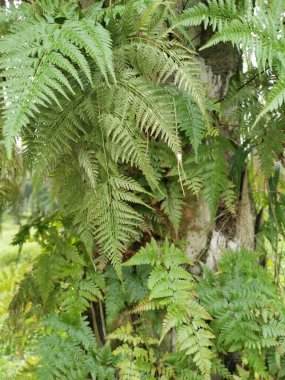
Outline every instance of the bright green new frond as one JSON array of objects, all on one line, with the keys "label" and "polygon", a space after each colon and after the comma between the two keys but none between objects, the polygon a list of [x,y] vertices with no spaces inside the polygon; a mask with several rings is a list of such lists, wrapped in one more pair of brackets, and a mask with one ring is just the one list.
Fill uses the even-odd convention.
[{"label": "bright green new frond", "polygon": [[151,242],[149,243],[131,258],[131,259],[124,263],[124,266],[143,265],[147,264],[153,266],[163,264],[168,268],[172,265],[177,266],[183,264],[190,264],[191,262],[184,254],[182,251],[176,248],[174,244],[169,244],[168,240],[165,240],[164,244],[160,247],[154,239],[151,239]]},{"label": "bright green new frond", "polygon": [[149,379],[154,379],[156,358],[153,351],[152,346],[158,343],[156,339],[146,337],[145,339],[135,334],[135,332],[131,324],[129,322],[128,324],[119,328],[108,337],[112,340],[115,339],[124,343],[116,348],[113,353],[118,358],[117,367],[119,370],[119,376],[123,379],[140,379],[145,376]]},{"label": "bright green new frond", "polygon": [[177,336],[178,346],[182,351],[186,350],[186,355],[193,355],[193,361],[201,371],[205,377],[205,379],[210,379],[211,367],[212,367],[211,360],[212,356],[210,351],[208,347],[212,345],[213,334],[209,331],[202,329],[196,329],[191,326],[185,325],[177,329]]},{"label": "bright green new frond", "polygon": [[109,335],[109,339],[113,340],[116,339],[120,340],[120,341],[129,343],[133,345],[134,346],[136,346],[142,343],[143,343],[143,339],[140,337],[136,336],[135,337],[133,333],[134,333],[133,329],[130,323],[125,326],[120,327],[114,332]]}]

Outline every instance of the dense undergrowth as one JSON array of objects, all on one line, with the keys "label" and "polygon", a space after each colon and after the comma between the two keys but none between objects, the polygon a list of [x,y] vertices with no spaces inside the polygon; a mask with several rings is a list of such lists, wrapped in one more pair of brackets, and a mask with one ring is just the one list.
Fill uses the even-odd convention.
[{"label": "dense undergrowth", "polygon": [[[57,216],[52,218],[38,219],[23,226],[13,242],[21,245],[32,239],[40,246],[41,254],[26,257],[19,263],[12,263],[4,269],[6,275],[1,277],[1,319],[2,323],[1,346],[1,379],[87,379],[91,376],[95,379],[161,379],[205,379],[216,373],[225,379],[280,378],[285,376],[284,344],[285,330],[285,312],[283,300],[270,275],[260,265],[257,253],[247,251],[227,252],[221,258],[217,273],[204,266],[202,278],[192,276],[188,270],[191,263],[182,252],[167,240],[158,243],[153,239],[124,264],[122,271],[122,282],[110,266],[100,267],[96,261],[89,256],[81,242],[70,231],[70,225]],[[14,299],[5,299],[4,284],[8,293],[14,295]],[[16,293],[12,288],[20,280]],[[9,307],[9,315],[2,305]]]}]

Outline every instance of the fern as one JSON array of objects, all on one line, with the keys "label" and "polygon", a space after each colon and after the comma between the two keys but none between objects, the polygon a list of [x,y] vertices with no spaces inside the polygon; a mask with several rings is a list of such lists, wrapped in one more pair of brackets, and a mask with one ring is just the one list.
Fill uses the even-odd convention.
[{"label": "fern", "polygon": [[[41,358],[41,365],[36,372],[39,379],[86,379],[91,368],[92,364],[92,352],[96,346],[93,334],[91,330],[83,319],[76,325],[70,325],[61,320],[56,316],[50,316],[45,322],[43,335],[38,339],[37,346],[37,352],[40,352]],[[89,355],[85,354],[87,350]]]},{"label": "fern", "polygon": [[209,349],[213,336],[207,326],[206,320],[210,319],[210,315],[196,301],[194,297],[194,286],[192,277],[182,266],[182,264],[189,264],[189,260],[185,257],[183,253],[174,246],[165,241],[163,246],[159,247],[153,239],[145,248],[143,248],[126,263],[124,265],[143,265],[147,264],[153,267],[148,279],[148,283],[149,295],[135,310],[139,312],[156,309],[166,309],[166,313],[162,323],[161,342],[173,327],[177,330],[177,346],[178,350],[185,351],[186,355],[192,355],[194,362],[206,378],[210,378],[211,368],[211,353]]},{"label": "fern", "polygon": [[[198,25],[204,23],[205,27],[210,25],[216,33],[203,47],[204,49],[222,42],[230,42],[238,48],[242,49],[247,58],[248,64],[252,66],[252,57],[254,56],[260,70],[265,70],[268,66],[272,68],[278,64],[279,68],[284,68],[285,61],[284,52],[284,45],[282,39],[284,35],[284,25],[283,21],[284,3],[280,0],[276,0],[267,5],[260,1],[256,3],[249,1],[240,2],[237,6],[235,1],[230,0],[226,1],[213,1],[209,0],[207,4],[199,4],[186,10],[174,24],[178,26],[182,25],[187,26]],[[256,122],[269,111],[278,109],[284,102],[284,82],[281,75],[271,92],[262,111],[258,116]]]},{"label": "fern", "polygon": [[226,140],[221,137],[210,137],[208,143],[211,146],[201,145],[198,150],[199,161],[196,160],[196,154],[190,156],[185,160],[183,168],[183,177],[179,172],[178,168],[174,168],[170,171],[169,176],[182,177],[183,185],[195,195],[202,193],[210,208],[212,217],[215,215],[218,205],[223,201],[226,206],[227,210],[234,214],[235,210],[235,201],[234,186],[229,177],[229,168],[225,158],[223,155],[223,150],[226,143],[230,151],[234,149]]},{"label": "fern", "polygon": [[188,97],[184,95],[185,96],[178,96],[176,102],[178,125],[179,129],[189,138],[189,140],[195,151],[197,154],[198,148],[206,134],[206,127],[205,122],[201,114],[201,112],[195,103]]},{"label": "fern", "polygon": [[[27,127],[30,121],[34,119],[39,112],[39,107],[49,107],[54,101],[60,108],[59,94],[68,99],[74,92],[70,83],[66,76],[66,72],[82,86],[78,70],[78,66],[92,83],[90,66],[81,50],[83,50],[91,57],[99,68],[106,81],[109,74],[114,78],[114,72],[112,60],[111,41],[108,31],[99,24],[95,25],[89,20],[77,19],[75,8],[70,12],[66,13],[66,5],[62,5],[63,9],[60,9],[59,4],[55,3],[46,9],[44,1],[37,3],[38,11],[42,8],[41,16],[31,9],[28,16],[11,28],[9,32],[1,42],[0,51],[2,55],[0,63],[0,68],[5,69],[3,88],[3,94],[6,110],[4,114],[4,133],[8,150],[11,154],[14,138],[19,136],[22,128]],[[64,24],[59,24],[56,19],[58,12],[63,12],[65,20]]]},{"label": "fern", "polygon": [[[209,205],[213,219],[221,217],[221,210],[235,214],[244,170],[250,168],[250,186],[264,188],[255,177],[257,154],[268,189],[254,194],[260,205],[266,209],[263,236],[278,248],[278,236],[284,233],[282,182],[277,172],[272,176],[275,160],[282,160],[284,84],[284,5],[282,0],[260,1],[209,0],[190,7],[179,16],[168,1],[143,0],[114,2],[108,5],[101,0],[84,9],[78,1],[39,1],[0,11],[0,59],[2,110],[1,116],[6,150],[13,160],[10,164],[2,147],[0,180],[1,210],[17,198],[14,209],[20,208],[22,177],[27,176],[38,193],[46,186],[59,211],[47,218],[30,219],[13,241],[21,247],[29,239],[37,240],[42,251],[20,283],[15,285],[11,278],[17,271],[3,271],[18,293],[12,298],[4,283],[0,303],[5,318],[1,333],[3,360],[18,360],[13,376],[20,378],[59,379],[209,379],[213,376],[227,378],[284,378],[285,327],[283,306],[280,295],[270,276],[259,266],[257,255],[245,251],[223,254],[217,274],[203,266],[204,276],[199,280],[188,270],[191,263],[182,251],[164,239],[169,236],[184,247],[182,218],[192,219],[192,205],[183,210],[192,193],[203,197]],[[200,58],[192,49],[192,27],[200,26],[207,28],[205,49],[227,41],[241,53],[250,69],[231,78],[227,94],[213,104],[207,97],[201,79]],[[281,254],[277,249],[275,267],[279,265]],[[229,363],[236,365],[231,374],[228,369]],[[19,136],[21,141],[21,149],[15,143]],[[10,302],[8,319],[6,303]]]},{"label": "fern", "polygon": [[278,78],[278,79],[269,93],[268,98],[267,96],[267,101],[262,111],[259,115],[257,121],[264,115],[269,112],[277,109],[282,106],[285,100],[285,79],[282,77]]},{"label": "fern", "polygon": [[184,203],[183,199],[183,195],[181,185],[178,183],[172,182],[166,190],[165,192],[166,194],[166,198],[162,201],[161,206],[163,210],[168,217],[174,228],[176,234],[178,233],[179,227],[182,217],[182,207]]},{"label": "fern", "polygon": [[[138,203],[143,203],[139,198],[127,190],[129,188],[141,188],[134,181],[130,181],[119,177],[117,182],[116,177],[110,177],[108,181],[98,186],[95,194],[91,193],[87,194],[84,199],[84,208],[81,207],[80,213],[76,216],[75,222],[79,221],[83,226],[82,217],[86,220],[85,224],[87,229],[93,229],[98,242],[102,247],[102,253],[111,261],[118,272],[120,271],[121,255],[131,238],[136,239],[138,236],[137,228],[142,221],[141,215],[129,206],[127,202]],[[96,198],[96,204],[93,203]]]},{"label": "fern", "polygon": [[91,301],[96,301],[103,298],[102,291],[106,284],[100,273],[96,273],[89,258],[81,247],[77,245],[73,236],[64,236],[64,230],[59,234],[57,227],[63,224],[52,222],[48,218],[34,221],[20,231],[18,236],[19,242],[23,243],[26,239],[32,228],[37,228],[40,237],[39,242],[43,253],[36,258],[33,269],[33,276],[24,280],[22,290],[25,291],[25,280],[29,281],[31,286],[34,287],[33,293],[28,293],[24,295],[19,294],[19,300],[15,299],[14,303],[17,308],[25,307],[30,302],[41,305],[45,312],[54,313],[58,308],[71,319],[76,318],[88,308]]},{"label": "fern", "polygon": [[203,194],[211,209],[212,215],[214,214],[218,205],[220,197],[222,193],[229,194],[228,190],[230,189],[229,182],[227,178],[227,174],[228,168],[226,164],[225,160],[222,156],[221,144],[219,144],[213,149],[211,157],[209,162],[205,165],[202,176],[206,184],[203,191]]},{"label": "fern", "polygon": [[[118,359],[117,366],[119,370],[119,374],[120,378],[128,380],[135,379],[140,379],[146,376],[150,379],[155,379],[155,367],[154,365],[156,360],[152,346],[158,342],[154,339],[150,338],[145,339],[135,335],[131,325],[128,324],[119,328],[116,331],[109,335],[109,339],[113,340],[115,339],[123,342],[123,344],[116,348],[113,353]],[[145,345],[147,349],[143,347]]]},{"label": "fern", "polygon": [[106,281],[106,287],[104,300],[106,309],[107,319],[107,324],[111,326],[115,319],[121,316],[124,312],[128,313],[128,308],[133,306],[145,298],[147,293],[146,282],[149,272],[149,267],[141,267],[134,271],[133,268],[123,268],[122,272],[122,276],[124,283],[124,288],[114,270],[110,268],[107,270],[105,275]]},{"label": "fern", "polygon": [[[149,3],[135,2],[104,8],[98,3],[82,12],[75,3],[39,1],[35,6],[26,4],[10,11],[24,16],[19,21],[12,23],[4,34],[0,45],[1,59],[4,130],[6,148],[10,153],[16,137],[21,136],[25,145],[24,163],[37,179],[50,176],[54,192],[60,200],[59,206],[73,216],[81,237],[90,253],[96,247],[100,252],[103,263],[110,259],[119,274],[123,254],[140,235],[140,231],[145,225],[142,214],[145,206],[152,201],[143,202],[141,198],[159,188],[159,173],[153,168],[149,147],[154,141],[163,143],[176,158],[182,155],[181,143],[177,127],[186,122],[188,116],[192,116],[193,135],[191,142],[196,150],[204,135],[203,118],[205,125],[209,124],[204,88],[200,79],[199,63],[193,52],[176,39],[170,41],[164,20],[168,17],[170,9],[166,1]],[[164,207],[177,233],[181,216],[182,196],[174,208],[165,202]],[[189,106],[180,111],[176,105],[173,94],[184,101]],[[133,171],[143,186],[138,185],[129,173]]]},{"label": "fern", "polygon": [[230,0],[220,0],[218,1],[208,1],[207,4],[200,3],[184,11],[175,24],[174,23],[175,27],[181,25],[188,27],[191,26],[195,26],[199,25],[203,23],[206,30],[207,26],[211,26],[213,30],[221,30],[229,24],[234,19],[239,16],[239,10],[235,2]]},{"label": "fern", "polygon": [[[260,159],[261,167],[262,171],[267,178],[272,174],[272,170],[274,166],[274,162],[278,161],[278,155],[282,154],[283,148],[282,144],[283,134],[283,130],[282,123],[280,119],[276,118],[272,124],[272,120],[268,121],[264,130],[260,133],[256,133],[257,145],[257,151]],[[274,127],[274,132],[272,131]]]},{"label": "fern", "polygon": [[241,251],[237,252],[228,252],[224,254],[219,264],[219,271],[217,275],[205,268],[204,272],[205,278],[201,280],[197,289],[199,298],[206,309],[214,317],[211,326],[217,337],[216,345],[220,352],[231,352],[240,351],[248,362],[249,367],[262,376],[266,373],[266,366],[265,357],[266,351],[279,346],[283,340],[285,329],[283,318],[282,304],[270,277],[265,270],[257,265],[257,255],[252,252]]}]

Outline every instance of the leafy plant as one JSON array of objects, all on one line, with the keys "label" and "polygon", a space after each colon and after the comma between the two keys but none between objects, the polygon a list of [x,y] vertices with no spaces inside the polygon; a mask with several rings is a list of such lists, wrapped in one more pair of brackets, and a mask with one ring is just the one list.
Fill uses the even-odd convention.
[{"label": "leafy plant", "polygon": [[206,321],[211,318],[204,308],[196,302],[194,290],[195,286],[191,275],[181,265],[191,263],[182,252],[166,240],[161,248],[158,246],[155,240],[153,240],[132,257],[125,265],[151,265],[153,268],[149,276],[147,283],[149,291],[149,296],[136,307],[136,312],[160,309],[165,309],[166,313],[163,319],[160,343],[171,330],[175,329],[177,333],[177,341],[176,346],[179,351],[184,351],[186,355],[192,355],[194,362],[201,371],[205,378],[210,378],[211,368],[211,353],[209,349],[213,335],[209,329]]},{"label": "leafy plant", "polygon": [[[37,242],[42,252],[26,265],[15,265],[7,261],[0,280],[1,354],[0,365],[5,379],[74,380],[132,379],[197,380],[215,377],[234,380],[249,379],[271,380],[285,378],[284,353],[283,257],[284,219],[283,149],[284,145],[284,1],[214,0],[200,2],[153,0],[82,1],[37,0],[0,8],[1,137],[0,162],[0,211],[7,209],[21,222],[20,215],[31,207],[31,216],[15,237],[13,244],[19,246],[19,261],[23,246],[29,241]],[[263,254],[238,249],[223,253],[217,270],[205,266],[209,251],[217,260],[224,247],[240,248],[244,236],[240,236],[243,223],[251,226],[251,246]],[[199,243],[201,231],[205,245],[189,259],[189,245]],[[206,217],[200,221],[199,213]]]},{"label": "leafy plant", "polygon": [[[213,319],[210,324],[217,338],[215,344],[219,352],[226,353],[239,352],[244,365],[249,367],[251,377],[255,373],[263,378],[267,378],[268,373],[277,374],[281,369],[279,355],[284,352],[284,336],[285,332],[284,317],[284,306],[270,276],[262,267],[258,266],[258,255],[252,252],[242,251],[238,252],[226,252],[220,260],[218,273],[214,274],[210,269],[204,268],[204,277],[199,283],[197,290],[198,296],[206,310],[212,315]],[[270,355],[271,363],[268,369],[267,355]],[[274,369],[274,359],[276,364]]]}]

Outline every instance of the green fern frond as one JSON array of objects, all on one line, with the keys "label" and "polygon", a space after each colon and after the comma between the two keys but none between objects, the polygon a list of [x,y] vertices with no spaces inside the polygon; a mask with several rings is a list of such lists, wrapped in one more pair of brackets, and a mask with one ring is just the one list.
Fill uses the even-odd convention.
[{"label": "green fern frond", "polygon": [[110,177],[110,180],[97,186],[97,190],[86,195],[84,199],[84,207],[80,207],[79,213],[76,217],[75,222],[80,224],[88,229],[92,231],[102,249],[102,254],[109,258],[118,272],[120,272],[120,268],[123,251],[127,248],[130,241],[138,237],[138,233],[137,229],[142,220],[140,214],[130,207],[127,202],[132,202],[143,204],[141,200],[130,192],[125,190],[126,186],[138,188],[132,180],[127,184],[125,178],[112,181],[113,177]]},{"label": "green fern frond", "polygon": [[221,30],[229,24],[234,18],[239,16],[238,8],[235,1],[231,0],[224,0],[212,1],[207,1],[207,5],[203,3],[200,3],[184,11],[177,21],[174,25],[174,27],[181,25],[188,27],[193,26],[197,26],[203,23],[206,30],[207,26],[211,26],[213,30]]},{"label": "green fern frond", "polygon": [[256,131],[257,151],[260,161],[262,172],[268,179],[271,175],[274,167],[274,163],[278,160],[278,156],[283,153],[283,146],[282,144],[284,132],[283,129],[283,124],[281,120],[277,118],[273,118],[267,122],[262,130],[259,130],[259,122],[256,126],[255,131]]},{"label": "green fern frond", "polygon": [[266,103],[262,110],[258,116],[255,123],[256,123],[268,112],[276,110],[282,106],[285,101],[285,78],[281,76],[273,86],[266,100]]},{"label": "green fern frond", "polygon": [[183,326],[177,329],[177,337],[178,345],[179,349],[183,351],[186,350],[186,355],[194,355],[193,360],[201,371],[205,378],[206,379],[210,379],[210,375],[212,365],[211,362],[211,354],[208,347],[212,345],[213,334],[206,330],[202,329],[195,330],[192,326]]},{"label": "green fern frond", "polygon": [[214,215],[219,202],[221,196],[224,191],[226,192],[230,188],[228,184],[229,182],[227,176],[228,169],[225,160],[221,155],[221,147],[217,146],[213,151],[211,160],[204,166],[202,174],[203,181],[205,182],[205,186],[203,190],[203,194],[206,200],[210,207],[212,215]]},{"label": "green fern frond", "polygon": [[223,255],[221,259],[218,274],[213,277],[211,272],[205,272],[205,279],[201,280],[198,286],[198,294],[207,311],[214,317],[211,323],[214,333],[218,336],[217,341],[217,346],[220,351],[225,350],[232,352],[243,350],[250,350],[252,355],[247,356],[251,366],[255,371],[261,375],[265,373],[265,365],[263,356],[264,350],[273,347],[278,346],[280,339],[284,334],[284,323],[280,320],[275,311],[281,306],[278,294],[271,281],[271,279],[263,268],[256,265],[257,255],[252,252],[240,251],[239,253],[233,252],[228,252]]},{"label": "green fern frond", "polygon": [[66,91],[73,93],[73,89],[65,74],[65,69],[76,80],[81,84],[76,66],[78,65],[91,81],[90,66],[80,50],[83,49],[95,61],[107,81],[108,74],[114,77],[112,58],[111,42],[109,32],[100,25],[91,25],[89,21],[83,19],[79,20],[68,20],[61,26],[57,23],[51,24],[37,14],[31,14],[28,21],[24,19],[11,29],[11,33],[6,35],[1,41],[0,48],[2,55],[0,62],[0,67],[5,70],[5,85],[2,90],[4,102],[4,133],[8,151],[11,152],[15,136],[19,136],[21,129],[27,126],[30,121],[34,119],[39,112],[39,106],[48,107],[54,102],[60,107],[59,95],[69,98]]},{"label": "green fern frond", "polygon": [[[178,266],[182,264],[189,264],[192,262],[184,254],[182,251],[176,248],[174,244],[169,244],[167,239],[161,248],[153,238],[150,243],[147,243],[145,247],[140,249],[132,258],[123,264],[124,266],[143,265],[147,264],[153,266],[164,264],[168,268],[172,265]],[[158,252],[162,252],[159,255]]]},{"label": "green fern frond", "polygon": [[[82,379],[88,375],[90,368],[90,362],[92,359],[92,350],[96,345],[94,336],[90,328],[84,319],[80,320],[78,325],[71,325],[59,319],[56,315],[51,315],[45,322],[45,327],[43,335],[36,341],[37,349],[41,356],[41,365],[36,372],[39,379],[62,379],[73,378],[77,373],[77,378]],[[87,356],[85,351],[89,351]]]},{"label": "green fern frond", "polygon": [[190,99],[186,96],[177,96],[176,101],[178,127],[188,138],[196,153],[197,153],[198,148],[201,143],[203,138],[205,137],[206,129],[205,121],[198,106]]},{"label": "green fern frond", "polygon": [[210,349],[214,336],[209,330],[206,320],[211,318],[204,308],[195,301],[193,278],[182,266],[190,261],[173,245],[170,246],[166,240],[161,248],[153,239],[150,244],[148,244],[137,253],[127,262],[123,265],[143,265],[148,264],[153,267],[147,283],[149,291],[149,296],[134,310],[138,312],[156,309],[166,309],[166,314],[162,323],[161,342],[171,329],[177,329],[177,346],[178,350],[185,351],[186,355],[191,355],[195,363],[205,378],[210,379],[211,367],[211,359],[212,355]]},{"label": "green fern frond", "polygon": [[161,206],[163,210],[168,217],[173,226],[176,233],[178,233],[179,226],[182,218],[182,208],[184,203],[183,198],[183,194],[181,186],[179,183],[172,182],[167,188],[165,193],[166,197],[161,204]]}]

